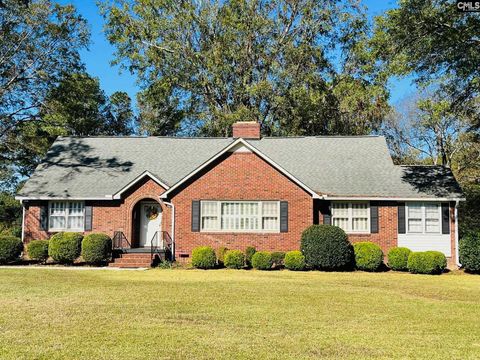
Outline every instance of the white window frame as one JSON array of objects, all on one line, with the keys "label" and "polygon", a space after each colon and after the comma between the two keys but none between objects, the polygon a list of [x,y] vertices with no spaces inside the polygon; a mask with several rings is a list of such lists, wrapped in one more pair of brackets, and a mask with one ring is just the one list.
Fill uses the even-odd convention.
[{"label": "white window frame", "polygon": [[[342,229],[348,234],[371,234],[371,222],[370,201],[331,201],[331,224],[334,225],[334,221],[335,217],[333,207],[334,209],[335,204],[348,204],[348,229]],[[367,204],[367,230],[353,230],[353,204]]]},{"label": "white window frame", "polygon": [[[406,202],[405,205],[406,209],[405,210],[405,217],[406,233],[414,235],[442,235],[442,206],[440,202]],[[409,207],[413,204],[417,204],[421,205],[422,219],[422,232],[413,232],[409,231]],[[429,205],[433,204],[437,205],[438,211],[438,220],[439,228],[438,232],[426,232],[426,209],[425,205]]]},{"label": "white window frame", "polygon": [[[85,206],[84,201],[49,201],[48,206],[48,232],[84,232],[85,214]],[[82,205],[82,215],[83,219],[81,228],[76,228],[68,229],[68,218],[69,217],[68,213],[69,203],[76,203]],[[65,204],[64,209],[65,226],[62,228],[55,228],[51,227],[51,223],[50,219],[51,215],[51,208],[54,203],[61,203]]]},{"label": "white window frame", "polygon": [[[211,233],[280,233],[280,201],[278,200],[209,200],[200,200],[200,232]],[[258,219],[259,229],[221,229],[222,207],[223,203],[258,203],[259,210],[257,215]],[[263,216],[263,202],[273,202],[277,203],[277,218],[278,220],[276,229],[263,229],[263,218],[271,216]],[[216,203],[217,209],[216,221],[216,225],[214,229],[203,229],[203,224],[202,203]]]}]

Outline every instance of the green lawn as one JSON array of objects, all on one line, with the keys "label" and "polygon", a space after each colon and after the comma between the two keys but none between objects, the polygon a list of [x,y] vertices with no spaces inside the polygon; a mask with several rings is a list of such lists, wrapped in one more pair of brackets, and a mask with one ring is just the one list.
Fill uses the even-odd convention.
[{"label": "green lawn", "polygon": [[373,358],[478,359],[480,355],[480,276],[448,274],[440,276],[426,276],[397,273],[337,273],[276,271],[272,272],[222,270],[203,271],[183,270],[112,271],[37,269],[0,269],[0,359],[210,359],[225,358],[234,359]]}]

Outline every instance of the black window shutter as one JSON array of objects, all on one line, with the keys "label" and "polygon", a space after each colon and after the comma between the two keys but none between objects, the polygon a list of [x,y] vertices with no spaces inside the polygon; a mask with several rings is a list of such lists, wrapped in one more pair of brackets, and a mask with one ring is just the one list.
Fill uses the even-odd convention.
[{"label": "black window shutter", "polygon": [[39,222],[40,230],[45,231],[49,230],[48,229],[48,205],[42,205],[40,207]]},{"label": "black window shutter", "polygon": [[406,226],[405,207],[405,203],[399,203],[398,206],[398,233],[401,234],[405,234],[406,232]]},{"label": "black window shutter", "polygon": [[450,232],[450,215],[449,204],[447,203],[442,203],[442,234],[449,234]]},{"label": "black window shutter", "polygon": [[87,231],[91,231],[92,229],[92,223],[93,211],[92,206],[85,206],[84,209],[84,230]]},{"label": "black window shutter", "polygon": [[200,230],[200,201],[196,200],[192,200],[192,210],[191,217],[192,215],[191,227],[191,231],[194,232],[199,232]]},{"label": "black window shutter", "polygon": [[288,232],[288,202],[286,201],[281,201],[280,204],[280,232]]},{"label": "black window shutter", "polygon": [[379,220],[378,203],[374,202],[370,202],[370,223],[371,221],[370,227],[371,233],[378,233],[379,231]]}]

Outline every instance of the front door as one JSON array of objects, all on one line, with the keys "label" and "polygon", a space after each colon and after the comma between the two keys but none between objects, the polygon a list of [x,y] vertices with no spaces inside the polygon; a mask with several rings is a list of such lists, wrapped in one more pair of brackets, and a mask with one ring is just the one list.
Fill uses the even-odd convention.
[{"label": "front door", "polygon": [[[139,247],[150,247],[152,244],[152,239],[155,235],[155,233],[161,231],[161,225],[162,213],[160,205],[157,203],[148,202],[150,203],[141,203],[140,220],[140,232]],[[159,233],[154,241],[153,245],[158,246],[160,241],[159,240]]]}]

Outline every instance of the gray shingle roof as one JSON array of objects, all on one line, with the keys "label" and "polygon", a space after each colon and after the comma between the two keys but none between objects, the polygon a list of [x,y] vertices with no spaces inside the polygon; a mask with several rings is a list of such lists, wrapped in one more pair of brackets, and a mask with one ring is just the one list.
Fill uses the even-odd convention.
[{"label": "gray shingle roof", "polygon": [[[18,195],[22,197],[97,198],[113,195],[144,172],[149,171],[169,186],[173,185],[233,142],[233,138],[183,138],[161,137],[60,137],[52,146],[46,157],[20,191]],[[337,196],[392,197],[404,198],[461,197],[461,191],[449,170],[442,167],[409,167],[395,166],[392,161],[384,138],[377,136],[358,137],[313,137],[263,138],[259,140],[247,140],[250,144],[294,176],[300,181],[321,195]]]}]

